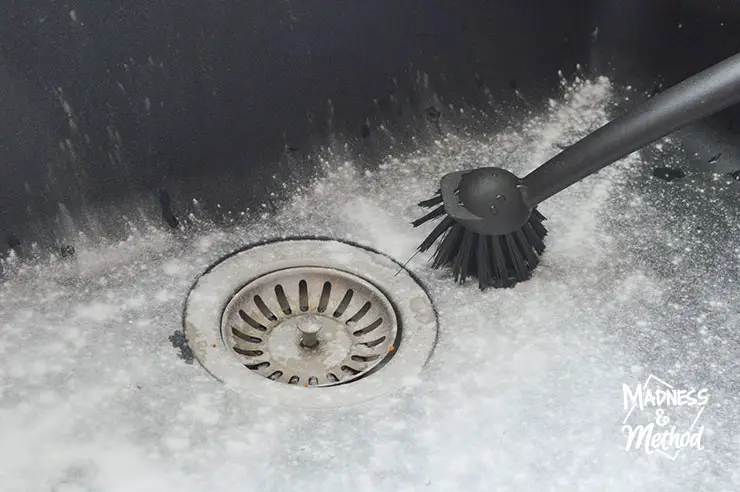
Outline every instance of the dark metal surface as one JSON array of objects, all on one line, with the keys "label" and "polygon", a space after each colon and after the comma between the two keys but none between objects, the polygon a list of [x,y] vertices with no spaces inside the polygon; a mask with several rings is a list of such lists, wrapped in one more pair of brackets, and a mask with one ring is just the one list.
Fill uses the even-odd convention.
[{"label": "dark metal surface", "polygon": [[[558,70],[569,76],[579,62],[583,68],[650,91],[659,81],[669,85],[740,50],[740,9],[730,2],[607,0],[571,0],[567,2],[470,1],[458,3],[433,0],[390,1],[213,1],[101,2],[82,0],[69,4],[47,0],[5,1],[0,23],[0,233],[14,235],[24,242],[60,232],[47,224],[59,217],[61,202],[73,218],[102,205],[130,201],[142,204],[146,214],[160,214],[160,189],[167,189],[174,208],[185,208],[194,196],[208,207],[241,208],[262,202],[281,180],[305,177],[313,168],[307,154],[334,134],[348,138],[352,148],[372,160],[388,143],[377,127],[384,122],[403,146],[424,123],[471,124],[449,110],[449,104],[485,111],[517,100],[515,90],[526,96],[529,105],[558,92]],[[728,129],[737,110],[717,116],[696,141],[713,141],[734,149],[732,136],[706,137]],[[714,143],[704,151],[712,155],[718,152]]]}]

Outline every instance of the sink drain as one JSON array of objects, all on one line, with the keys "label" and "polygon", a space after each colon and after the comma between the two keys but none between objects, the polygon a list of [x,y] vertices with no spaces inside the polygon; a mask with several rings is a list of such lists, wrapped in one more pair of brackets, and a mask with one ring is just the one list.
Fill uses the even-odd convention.
[{"label": "sink drain", "polygon": [[369,249],[334,240],[294,239],[259,245],[239,252],[217,263],[196,282],[188,297],[185,314],[185,330],[188,342],[196,358],[207,371],[228,385],[246,390],[254,396],[274,403],[317,408],[358,403],[398,389],[416,378],[431,354],[437,337],[437,318],[429,297],[412,276],[391,258]]},{"label": "sink drain", "polygon": [[394,308],[385,295],[373,285],[359,277],[339,270],[321,267],[299,267],[285,269],[260,277],[240,290],[227,306],[222,323],[223,338],[241,359],[245,367],[264,377],[278,382],[308,386],[324,386],[345,383],[364,376],[386,362],[399,347],[400,334]]}]

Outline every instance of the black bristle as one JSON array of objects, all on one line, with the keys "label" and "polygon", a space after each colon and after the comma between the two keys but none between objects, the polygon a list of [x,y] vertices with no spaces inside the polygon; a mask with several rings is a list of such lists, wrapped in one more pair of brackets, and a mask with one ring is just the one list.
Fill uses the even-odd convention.
[{"label": "black bristle", "polygon": [[[539,264],[539,258],[535,252],[538,249],[533,246],[529,247],[530,246],[527,241],[527,238],[522,230],[517,230],[513,235],[519,249],[524,254],[527,264],[534,268]],[[528,225],[527,223],[525,227]]]},{"label": "black bristle", "polygon": [[532,246],[537,254],[540,255],[544,252],[545,246],[540,235],[538,235],[533,227],[530,223],[526,223],[522,229],[527,243]]},{"label": "black bristle", "polygon": [[445,214],[444,206],[440,206],[435,209],[419,219],[418,219],[411,223],[415,228],[422,224],[441,216]]},{"label": "black bristle", "polygon": [[529,277],[530,273],[525,262],[525,260],[517,244],[516,244],[512,234],[508,234],[504,236],[504,240],[508,259],[513,271],[513,273],[517,281],[524,281]]},{"label": "black bristle", "polygon": [[[479,287],[483,289],[487,286],[492,284],[492,266],[491,255],[488,246],[488,237],[478,234],[477,239],[478,245],[476,259],[478,270]],[[471,269],[471,271],[475,271],[475,269]]]},{"label": "black bristle", "polygon": [[454,220],[450,217],[446,216],[435,228],[427,237],[422,243],[419,248],[420,251],[423,252],[427,251],[441,235],[456,224]]},{"label": "black bristle", "polygon": [[511,279],[507,265],[507,258],[502,243],[503,236],[488,236],[490,239],[492,254],[494,265],[493,273],[495,281],[494,286],[497,287],[508,287],[512,286]]},{"label": "black bristle", "polygon": [[455,259],[454,270],[456,281],[461,282],[465,281],[469,274],[471,263],[470,259],[475,257],[475,251],[476,243],[474,240],[475,233],[465,230],[459,252]]},{"label": "black bristle", "polygon": [[437,192],[437,194],[430,199],[423,201],[418,204],[420,207],[429,208],[440,204],[444,201],[442,197],[441,192]]},{"label": "black bristle", "polygon": [[540,257],[545,249],[544,238],[547,234],[547,229],[541,224],[547,219],[534,208],[529,220],[521,229],[506,235],[487,235],[479,234],[467,229],[445,213],[441,195],[439,193],[431,199],[421,202],[420,206],[428,208],[438,206],[434,210],[412,223],[416,227],[441,217],[442,219],[419,247],[419,251],[423,252],[428,250],[439,241],[438,247],[432,257],[432,268],[451,268],[455,282],[463,283],[469,278],[477,278],[480,290],[492,287],[512,287],[517,283],[529,279],[540,261]]},{"label": "black bristle", "polygon": [[432,264],[433,268],[439,268],[448,265],[453,265],[459,253],[466,230],[461,225],[454,223],[442,240],[435,255],[434,255]]},{"label": "black bristle", "polygon": [[542,224],[545,218],[539,219],[533,216],[529,219],[529,223],[532,227],[537,235],[542,238],[547,234],[547,230]]}]

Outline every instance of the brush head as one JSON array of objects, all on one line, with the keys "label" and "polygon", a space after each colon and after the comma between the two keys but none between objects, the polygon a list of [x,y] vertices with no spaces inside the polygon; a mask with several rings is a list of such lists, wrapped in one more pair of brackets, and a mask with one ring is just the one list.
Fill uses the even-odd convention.
[{"label": "brush head", "polygon": [[519,178],[508,170],[492,167],[487,167],[461,173],[450,173],[443,178],[441,191],[444,204],[451,216],[476,232],[487,235],[504,235],[519,229],[526,223],[531,214],[531,208],[527,205],[525,197],[526,189]]},{"label": "brush head", "polygon": [[433,268],[451,268],[456,282],[463,283],[469,277],[477,278],[481,290],[490,287],[513,287],[516,283],[529,279],[545,248],[543,240],[548,231],[541,223],[546,220],[536,209],[528,206],[526,200],[526,189],[515,175],[505,170],[497,168],[482,168],[471,171],[451,173],[443,177],[440,189],[434,197],[418,204],[423,207],[432,209],[427,215],[413,222],[414,228],[436,219],[441,219],[435,228],[418,248],[424,253],[439,241],[431,263]]}]

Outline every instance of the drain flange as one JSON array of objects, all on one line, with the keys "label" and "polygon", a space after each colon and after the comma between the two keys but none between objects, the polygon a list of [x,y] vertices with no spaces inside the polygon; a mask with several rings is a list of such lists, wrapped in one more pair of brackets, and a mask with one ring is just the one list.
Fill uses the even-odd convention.
[{"label": "drain flange", "polygon": [[395,261],[380,253],[336,240],[293,239],[254,246],[230,256],[215,265],[196,282],[188,297],[184,320],[187,340],[197,360],[216,378],[233,387],[244,389],[254,396],[270,402],[308,408],[320,408],[358,403],[398,389],[416,378],[431,354],[437,337],[437,320],[431,301],[420,285]]},{"label": "drain flange", "polygon": [[332,268],[316,267],[298,267],[277,271],[258,278],[241,289],[227,305],[222,323],[222,337],[247,368],[262,376],[277,382],[307,386],[327,386],[349,382],[363,377],[382,365],[394,355],[401,339],[394,307],[385,295],[376,287],[358,276]]}]

